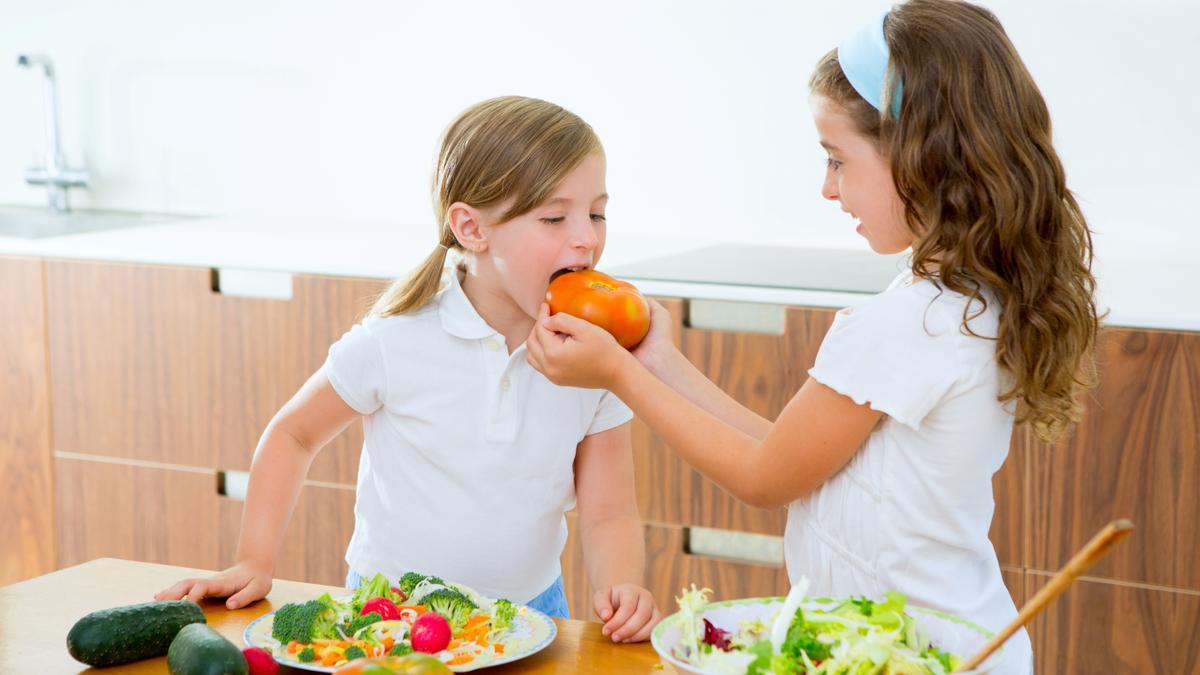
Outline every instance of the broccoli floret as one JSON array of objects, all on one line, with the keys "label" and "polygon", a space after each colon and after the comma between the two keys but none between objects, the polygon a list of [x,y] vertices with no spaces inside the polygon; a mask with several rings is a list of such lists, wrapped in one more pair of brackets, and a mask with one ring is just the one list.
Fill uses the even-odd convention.
[{"label": "broccoli floret", "polygon": [[343,655],[346,660],[351,661],[360,658],[365,658],[366,654],[361,648],[356,645],[352,645],[346,649]]},{"label": "broccoli floret", "polygon": [[380,613],[376,612],[370,612],[368,614],[356,617],[345,630],[346,637],[353,637],[359,630],[365,626],[378,622],[382,620]]},{"label": "broccoli floret", "polygon": [[311,646],[304,648],[297,653],[298,661],[308,663],[314,661],[316,657],[314,650]]},{"label": "broccoli floret", "polygon": [[435,576],[429,576],[416,572],[407,572],[400,580],[397,586],[404,594],[407,597],[411,596],[414,589],[421,581],[426,580],[434,584],[444,585],[444,580]]},{"label": "broccoli floret", "polygon": [[407,642],[396,642],[388,653],[389,656],[402,656],[413,653],[413,647]]},{"label": "broccoli floret", "polygon": [[515,615],[515,606],[508,599],[499,599],[495,604],[492,613],[492,619],[491,626],[493,630],[505,630],[511,627],[513,619]]},{"label": "broccoli floret", "polygon": [[381,573],[377,573],[370,581],[360,586],[355,592],[350,602],[353,608],[355,613],[361,612],[362,608],[368,600],[378,597],[386,597],[391,599],[390,584],[387,578]]},{"label": "broccoli floret", "polygon": [[272,631],[272,636],[281,643],[286,644],[294,640],[306,644],[311,643],[315,639],[329,636],[338,618],[338,612],[331,599],[326,600],[327,595],[304,603],[289,603],[280,608],[274,616]]},{"label": "broccoli floret", "polygon": [[421,603],[430,610],[438,613],[445,617],[454,630],[459,630],[463,627],[473,611],[477,610],[477,605],[460,592],[447,588],[436,590],[422,598]]}]

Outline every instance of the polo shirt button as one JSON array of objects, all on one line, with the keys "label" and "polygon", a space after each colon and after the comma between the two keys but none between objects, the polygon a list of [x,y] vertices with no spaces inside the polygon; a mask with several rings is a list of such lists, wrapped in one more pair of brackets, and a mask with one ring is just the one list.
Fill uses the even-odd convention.
[{"label": "polo shirt button", "polygon": [[491,351],[498,351],[500,346],[497,340],[493,338],[488,338],[485,342],[487,348]]},{"label": "polo shirt button", "polygon": [[509,378],[507,376],[501,380],[500,384],[503,391],[509,390],[511,383]]}]

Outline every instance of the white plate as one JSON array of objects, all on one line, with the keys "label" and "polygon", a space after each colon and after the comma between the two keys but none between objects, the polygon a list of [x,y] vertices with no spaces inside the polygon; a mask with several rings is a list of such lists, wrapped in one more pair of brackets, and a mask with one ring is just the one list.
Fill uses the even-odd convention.
[{"label": "white plate", "polygon": [[[972,655],[992,637],[992,633],[974,623],[933,610],[906,604],[905,612],[913,616],[925,630],[933,644],[964,659]],[[759,619],[769,623],[782,607],[784,597],[769,598],[751,598],[710,603],[698,614],[702,618],[706,618],[717,628],[732,631],[737,629],[742,621]],[[678,611],[667,617],[656,626],[651,637],[652,644],[662,658],[680,672],[698,675],[707,673],[673,655],[682,637],[681,617]],[[1000,662],[1003,652],[1002,648],[988,658],[979,668],[954,674],[959,675],[980,675],[991,672]],[[801,607],[828,610],[839,605],[840,601],[807,599],[802,602]]]},{"label": "white plate", "polygon": [[[477,660],[467,664],[447,666],[453,672],[465,672],[512,662],[525,658],[547,647],[556,638],[557,628],[549,616],[531,607],[518,605],[513,621],[513,625],[500,642],[505,648],[503,655],[489,660]],[[283,646],[271,636],[273,621],[276,610],[257,618],[247,626],[243,634],[243,641],[246,645],[265,648],[270,652],[277,663],[301,670],[331,673],[344,666],[333,667],[301,662],[280,656]],[[347,601],[351,596],[334,598],[339,601]]]}]

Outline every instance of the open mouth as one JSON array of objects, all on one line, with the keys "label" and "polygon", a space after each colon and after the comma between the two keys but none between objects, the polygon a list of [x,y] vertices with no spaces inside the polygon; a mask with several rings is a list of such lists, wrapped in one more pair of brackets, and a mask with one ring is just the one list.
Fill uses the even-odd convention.
[{"label": "open mouth", "polygon": [[588,266],[573,266],[559,269],[552,274],[549,281],[552,282],[559,277],[570,272],[574,272],[586,269],[588,269]]}]

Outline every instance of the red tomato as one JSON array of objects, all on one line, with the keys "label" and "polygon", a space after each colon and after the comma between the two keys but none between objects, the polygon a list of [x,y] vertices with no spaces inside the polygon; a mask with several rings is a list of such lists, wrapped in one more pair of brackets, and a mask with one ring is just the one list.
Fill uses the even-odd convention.
[{"label": "red tomato", "polygon": [[381,597],[377,597],[369,600],[365,603],[359,615],[365,615],[374,612],[378,612],[383,620],[395,620],[401,618],[399,609],[394,602],[387,598]]},{"label": "red tomato", "polygon": [[430,654],[436,653],[446,648],[451,639],[451,628],[446,618],[435,612],[426,612],[417,618],[410,629],[410,640],[414,651]]},{"label": "red tomato", "polygon": [[277,675],[279,668],[278,664],[274,659],[267,651],[259,647],[251,647],[241,650],[247,662],[249,675]]},{"label": "red tomato", "polygon": [[650,309],[648,303],[635,286],[591,269],[561,274],[550,283],[546,297],[551,314],[562,312],[588,321],[608,331],[625,349],[632,349],[644,338],[649,329],[650,319]]}]

